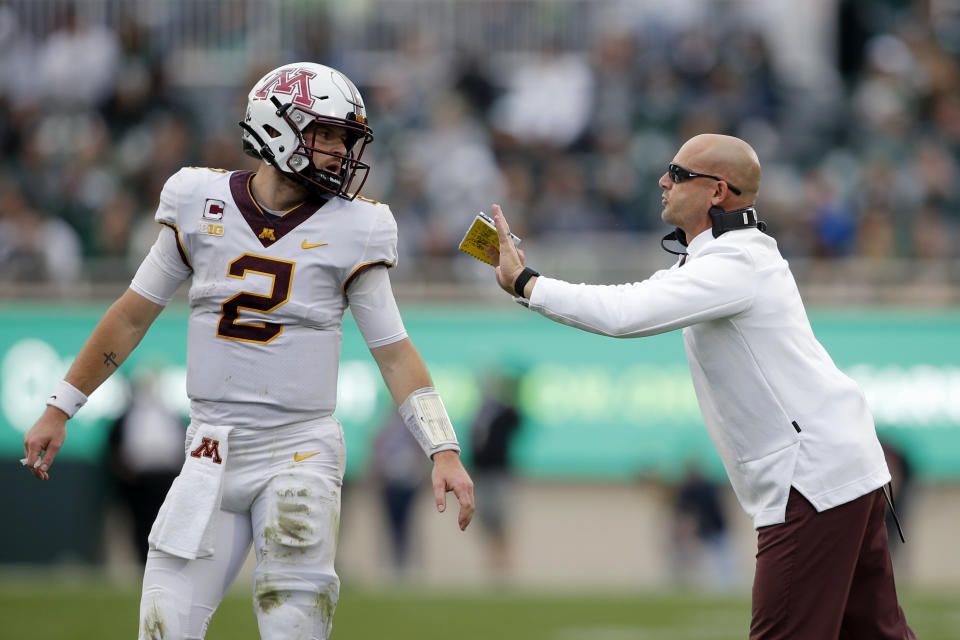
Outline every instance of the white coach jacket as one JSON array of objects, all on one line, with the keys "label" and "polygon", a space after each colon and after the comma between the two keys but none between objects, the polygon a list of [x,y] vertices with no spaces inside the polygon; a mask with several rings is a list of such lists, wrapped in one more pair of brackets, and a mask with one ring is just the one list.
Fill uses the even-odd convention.
[{"label": "white coach jacket", "polygon": [[850,501],[886,484],[890,478],[872,418],[859,385],[838,369],[812,332],[794,279],[773,238],[755,229],[741,229],[714,238],[708,229],[690,241],[686,263],[659,271],[646,281],[616,286],[578,285],[544,277],[538,278],[528,306],[555,321],[595,333],[622,338],[647,336],[682,328],[695,390],[707,429],[721,457],[737,497],[756,528],[784,522],[789,489],[793,485],[819,512]]}]

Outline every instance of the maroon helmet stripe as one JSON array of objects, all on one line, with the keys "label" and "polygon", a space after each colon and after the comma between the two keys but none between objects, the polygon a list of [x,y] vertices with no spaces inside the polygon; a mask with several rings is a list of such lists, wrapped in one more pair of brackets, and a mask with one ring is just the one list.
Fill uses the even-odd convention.
[{"label": "maroon helmet stripe", "polygon": [[[311,198],[287,212],[281,217],[273,217],[269,219],[252,197],[249,184],[256,172],[250,171],[236,171],[231,174],[230,179],[231,195],[246,222],[263,247],[268,247],[301,224],[320,208],[324,202]],[[271,229],[273,234],[264,234],[265,229]]]}]

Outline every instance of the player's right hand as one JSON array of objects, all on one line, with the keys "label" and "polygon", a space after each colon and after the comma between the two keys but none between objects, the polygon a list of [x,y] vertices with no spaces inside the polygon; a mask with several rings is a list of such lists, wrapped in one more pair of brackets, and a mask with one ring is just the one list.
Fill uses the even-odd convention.
[{"label": "player's right hand", "polygon": [[[24,451],[27,459],[26,466],[37,479],[44,480],[49,480],[49,471],[57,454],[65,441],[67,415],[57,408],[48,406],[45,411],[24,437]],[[39,459],[41,464],[35,466]]]},{"label": "player's right hand", "polygon": [[495,203],[492,208],[500,246],[500,251],[492,247],[488,247],[488,255],[495,266],[496,278],[502,289],[511,295],[515,295],[513,287],[517,278],[524,269],[525,259],[523,252],[516,248],[509,236],[510,232],[508,224],[500,206]]},{"label": "player's right hand", "polygon": [[475,501],[473,483],[465,469],[457,452],[451,451],[441,451],[433,455],[434,467],[432,474],[432,481],[438,511],[442,513],[446,508],[446,495],[447,491],[453,491],[460,504],[460,509],[458,517],[458,524],[461,530],[465,530],[472,520],[475,510]]}]

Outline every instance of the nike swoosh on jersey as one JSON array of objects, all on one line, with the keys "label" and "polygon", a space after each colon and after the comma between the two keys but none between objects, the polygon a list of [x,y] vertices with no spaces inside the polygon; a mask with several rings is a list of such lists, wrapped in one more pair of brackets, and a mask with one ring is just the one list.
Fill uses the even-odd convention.
[{"label": "nike swoosh on jersey", "polygon": [[294,458],[295,462],[299,462],[316,455],[320,453],[320,451],[308,454],[301,456],[296,452],[294,454]]},{"label": "nike swoosh on jersey", "polygon": [[304,249],[308,249],[323,246],[325,246],[329,243],[309,243],[305,240],[303,240],[300,246]]}]

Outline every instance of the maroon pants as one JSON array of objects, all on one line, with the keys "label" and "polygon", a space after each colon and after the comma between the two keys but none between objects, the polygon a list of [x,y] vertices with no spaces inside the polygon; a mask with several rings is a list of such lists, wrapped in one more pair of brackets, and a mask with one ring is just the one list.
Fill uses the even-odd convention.
[{"label": "maroon pants", "polygon": [[907,624],[897,598],[885,524],[886,503],[881,489],[850,502],[819,513],[798,491],[790,489],[785,523],[759,528],[756,572],[753,588],[753,604],[750,640],[915,640],[916,636]]}]

